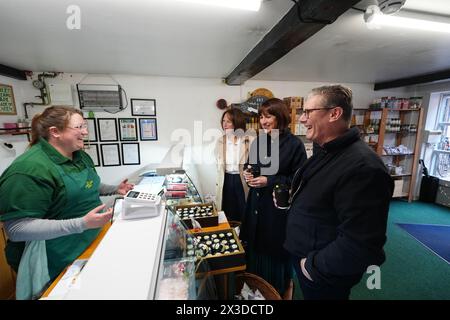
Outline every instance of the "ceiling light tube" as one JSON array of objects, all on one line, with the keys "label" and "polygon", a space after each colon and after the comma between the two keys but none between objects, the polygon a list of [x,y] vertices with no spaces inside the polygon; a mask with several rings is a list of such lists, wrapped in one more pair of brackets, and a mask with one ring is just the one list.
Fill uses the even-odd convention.
[{"label": "ceiling light tube", "polygon": [[448,33],[450,33],[450,24],[448,23],[437,22],[426,20],[411,18],[400,16],[383,14],[377,6],[369,6],[364,14],[364,18],[369,29],[378,29],[382,26],[389,26],[430,31]]},{"label": "ceiling light tube", "polygon": [[238,9],[254,11],[259,11],[261,4],[261,0],[176,0],[179,1],[188,2],[201,4],[218,6],[231,8]]}]

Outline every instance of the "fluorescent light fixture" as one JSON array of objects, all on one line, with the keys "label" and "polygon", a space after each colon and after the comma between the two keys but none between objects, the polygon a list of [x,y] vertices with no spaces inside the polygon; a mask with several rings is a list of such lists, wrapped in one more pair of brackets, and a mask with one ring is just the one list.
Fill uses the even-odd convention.
[{"label": "fluorescent light fixture", "polygon": [[434,21],[418,19],[392,15],[387,15],[382,13],[379,8],[375,5],[370,5],[367,9],[364,15],[364,19],[369,29],[380,29],[381,26],[389,26],[430,31],[448,33],[450,33],[450,23],[434,22]]},{"label": "fluorescent light fixture", "polygon": [[254,11],[259,11],[261,3],[262,0],[176,0],[179,1],[188,2],[201,4],[208,5],[218,6],[231,8],[238,9]]}]

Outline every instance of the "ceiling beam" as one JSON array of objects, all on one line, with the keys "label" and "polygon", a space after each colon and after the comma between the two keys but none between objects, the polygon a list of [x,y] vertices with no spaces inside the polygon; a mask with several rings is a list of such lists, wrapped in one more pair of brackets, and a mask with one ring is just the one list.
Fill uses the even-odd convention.
[{"label": "ceiling beam", "polygon": [[21,80],[27,80],[26,74],[25,71],[16,69],[11,67],[10,67],[0,64],[0,75],[16,79]]},{"label": "ceiling beam", "polygon": [[303,22],[300,19],[297,5],[294,5],[288,12],[265,36],[251,51],[231,73],[225,79],[225,83],[229,85],[240,85],[272,64],[327,25],[326,21],[330,23],[334,22],[338,17],[361,0],[299,0],[301,8],[301,15]]},{"label": "ceiling beam", "polygon": [[383,82],[375,83],[374,88],[375,91],[380,90],[392,88],[401,87],[418,84],[427,83],[435,81],[444,80],[450,79],[450,69],[446,69],[448,70],[444,70],[436,72],[425,74],[404,78],[388,81]]}]

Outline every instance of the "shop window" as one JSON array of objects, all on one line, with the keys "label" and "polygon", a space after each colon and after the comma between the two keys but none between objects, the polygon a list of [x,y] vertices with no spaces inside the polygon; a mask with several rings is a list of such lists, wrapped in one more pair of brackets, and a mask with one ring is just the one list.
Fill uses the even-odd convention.
[{"label": "shop window", "polygon": [[436,147],[435,154],[436,158],[434,164],[434,172],[438,177],[446,179],[450,179],[450,93],[445,93],[441,95],[441,96],[435,124],[435,130],[441,131],[442,133],[440,140]]}]

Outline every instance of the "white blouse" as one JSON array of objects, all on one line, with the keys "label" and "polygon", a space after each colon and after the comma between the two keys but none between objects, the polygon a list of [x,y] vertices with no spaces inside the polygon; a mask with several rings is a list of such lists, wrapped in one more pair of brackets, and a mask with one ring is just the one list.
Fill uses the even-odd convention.
[{"label": "white blouse", "polygon": [[226,145],[226,151],[225,168],[225,172],[231,174],[239,174],[240,151],[241,148],[242,138],[234,136],[228,136],[227,134]]}]

